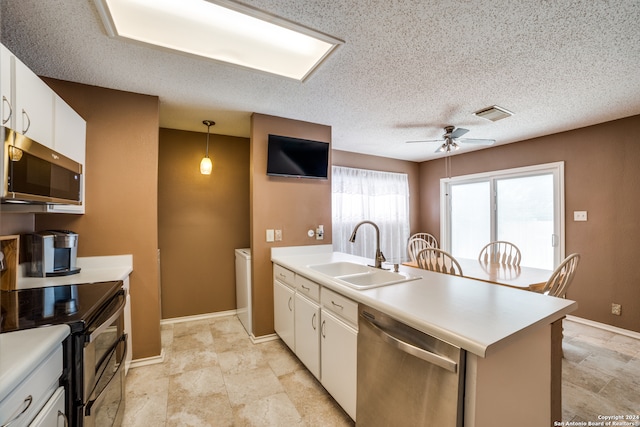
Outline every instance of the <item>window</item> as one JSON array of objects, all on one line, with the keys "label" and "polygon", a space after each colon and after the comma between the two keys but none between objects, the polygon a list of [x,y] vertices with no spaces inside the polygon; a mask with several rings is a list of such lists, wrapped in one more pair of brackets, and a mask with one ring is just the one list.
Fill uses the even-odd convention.
[{"label": "window", "polygon": [[555,163],[451,178],[441,180],[441,216],[443,220],[441,226],[442,246],[455,257],[464,258],[477,258],[480,249],[488,242],[498,240],[507,240],[518,246],[522,253],[522,266],[552,269],[562,260],[564,253],[564,231],[563,162]]},{"label": "window", "polygon": [[332,213],[333,247],[335,251],[353,254],[373,259],[375,255],[375,229],[369,225],[364,225],[359,228],[356,241],[351,244],[348,240],[354,228],[360,221],[369,220],[375,223],[380,228],[381,249],[388,262],[399,263],[406,260],[406,243],[409,237],[409,191],[407,174],[376,171],[332,166]]}]

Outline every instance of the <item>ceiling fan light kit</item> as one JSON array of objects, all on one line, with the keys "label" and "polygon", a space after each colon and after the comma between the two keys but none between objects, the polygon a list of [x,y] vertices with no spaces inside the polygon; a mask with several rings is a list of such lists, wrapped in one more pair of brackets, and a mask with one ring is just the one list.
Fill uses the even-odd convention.
[{"label": "ceiling fan light kit", "polygon": [[515,114],[501,107],[495,105],[485,108],[478,111],[474,112],[474,115],[494,122],[511,116]]},{"label": "ceiling fan light kit", "polygon": [[434,151],[438,153],[444,152],[449,153],[460,149],[461,145],[465,146],[485,146],[494,144],[496,140],[490,139],[476,139],[460,138],[470,131],[467,129],[454,127],[449,125],[444,128],[445,133],[442,135],[442,139],[436,140],[414,141],[407,141],[407,143],[438,143],[438,148]]}]

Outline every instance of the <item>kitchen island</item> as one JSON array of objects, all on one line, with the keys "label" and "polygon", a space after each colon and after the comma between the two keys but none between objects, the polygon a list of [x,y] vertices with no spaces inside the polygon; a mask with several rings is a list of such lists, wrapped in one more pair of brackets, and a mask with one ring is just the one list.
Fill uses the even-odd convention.
[{"label": "kitchen island", "polygon": [[436,273],[404,266],[399,267],[400,272],[421,278],[400,283],[364,290],[353,289],[311,267],[317,265],[339,262],[370,264],[371,260],[342,253],[333,253],[330,244],[309,247],[273,248],[272,262],[358,303],[365,304],[387,314],[413,328],[466,350],[466,365],[464,403],[464,426],[490,426],[509,425],[536,426],[552,424],[553,419],[559,420],[559,364],[561,360],[561,331],[561,319],[578,307],[575,302],[465,278]]}]

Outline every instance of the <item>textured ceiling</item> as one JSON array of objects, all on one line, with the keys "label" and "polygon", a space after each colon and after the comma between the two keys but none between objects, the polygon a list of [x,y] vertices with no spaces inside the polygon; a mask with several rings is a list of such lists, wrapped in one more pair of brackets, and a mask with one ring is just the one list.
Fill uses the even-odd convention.
[{"label": "textured ceiling", "polygon": [[[432,144],[405,144],[409,140],[437,139],[443,134],[442,127],[449,124],[470,129],[465,137],[494,139],[502,144],[582,127],[640,113],[640,1],[636,0],[413,0],[248,0],[244,3],[346,41],[303,83],[280,77],[108,38],[92,0],[1,0],[2,42],[39,75],[116,89],[159,96],[161,127],[206,132],[202,119],[216,120],[212,133],[249,137],[250,113],[255,112],[332,126],[333,148],[407,160],[421,161],[436,157]],[[494,123],[474,116],[473,112],[493,104],[515,112],[514,116]]]}]

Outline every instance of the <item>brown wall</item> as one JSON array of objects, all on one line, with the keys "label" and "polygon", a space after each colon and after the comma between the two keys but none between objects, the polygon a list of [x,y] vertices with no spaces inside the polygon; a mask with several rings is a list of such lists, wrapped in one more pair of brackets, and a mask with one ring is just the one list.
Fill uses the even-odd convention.
[{"label": "brown wall", "polygon": [[332,165],[339,166],[398,173],[406,173],[408,176],[410,199],[410,234],[422,231],[420,227],[420,168],[419,163],[368,155],[337,150],[332,150]]},{"label": "brown wall", "polygon": [[158,97],[136,94],[50,79],[44,80],[87,121],[87,135],[85,173],[86,189],[86,213],[82,215],[54,214],[36,215],[35,229],[64,228],[79,232],[78,257],[133,254],[133,272],[130,278],[130,286],[132,310],[133,358],[142,358],[160,355],[160,309],[157,255],[157,186],[159,103]]},{"label": "brown wall", "polygon": [[161,274],[162,318],[172,318],[236,309],[235,286],[234,249],[249,247],[249,139],[211,134],[209,152],[214,165],[212,175],[200,175],[199,164],[205,152],[206,133],[190,132],[160,128],[158,190],[158,236],[161,253]]},{"label": "brown wall", "polygon": [[[637,139],[640,134],[640,115],[575,130],[451,157],[453,176],[560,161],[565,161],[565,200],[566,254],[577,252],[581,254],[581,260],[574,281],[568,291],[567,298],[577,301],[580,306],[574,314],[584,318],[630,330],[640,332],[640,269],[636,268],[640,254],[640,222],[637,217],[640,209],[640,144]],[[421,199],[420,212],[422,229],[440,234],[439,199],[439,179],[443,177],[445,169],[443,159],[422,163],[420,167]],[[573,213],[577,210],[588,210],[588,222],[573,222]],[[611,303],[622,303],[622,316],[611,315]]]},{"label": "brown wall", "polygon": [[[266,176],[267,140],[270,133],[331,143],[331,128],[327,126],[253,113],[251,120],[251,229],[253,304],[253,330],[255,337],[273,333],[273,294],[272,265],[270,259],[270,248],[277,246],[294,246],[324,244],[331,244],[331,180],[301,179]],[[283,240],[279,242],[267,243],[265,237],[266,229],[282,229]],[[307,237],[307,230],[314,229],[320,224],[324,225],[325,234],[324,241]]]}]

